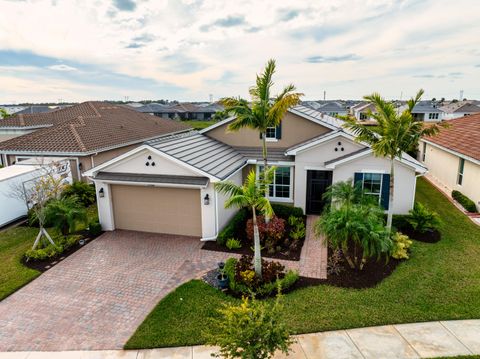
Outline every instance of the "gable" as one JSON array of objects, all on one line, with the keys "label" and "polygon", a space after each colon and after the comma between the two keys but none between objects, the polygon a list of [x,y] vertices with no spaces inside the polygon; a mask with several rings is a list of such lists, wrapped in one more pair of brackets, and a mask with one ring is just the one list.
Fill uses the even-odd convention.
[{"label": "gable", "polygon": [[158,175],[170,175],[193,176],[200,176],[199,174],[164,157],[147,149],[144,149],[129,156],[102,169],[102,171],[108,172],[121,173],[147,174]]},{"label": "gable", "polygon": [[348,139],[340,135],[317,145],[304,150],[296,155],[295,160],[297,162],[309,163],[323,166],[325,162],[350,154],[365,148],[365,146]]},{"label": "gable", "polygon": [[[276,141],[268,142],[268,148],[287,148],[303,142],[307,140],[331,131],[331,130],[319,124],[287,111],[282,121],[281,138]],[[248,128],[244,128],[236,132],[230,132],[227,130],[228,122],[203,133],[208,136],[222,142],[234,147],[260,147],[262,143],[258,132]]]}]

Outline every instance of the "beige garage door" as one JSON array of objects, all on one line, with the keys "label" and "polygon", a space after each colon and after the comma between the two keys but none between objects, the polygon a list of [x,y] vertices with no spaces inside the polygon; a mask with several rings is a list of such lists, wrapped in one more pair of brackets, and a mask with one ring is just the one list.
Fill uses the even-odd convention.
[{"label": "beige garage door", "polygon": [[202,236],[200,197],[200,190],[196,189],[186,189],[117,185],[112,185],[111,189],[113,202],[113,207],[115,228],[120,229],[194,236]]}]

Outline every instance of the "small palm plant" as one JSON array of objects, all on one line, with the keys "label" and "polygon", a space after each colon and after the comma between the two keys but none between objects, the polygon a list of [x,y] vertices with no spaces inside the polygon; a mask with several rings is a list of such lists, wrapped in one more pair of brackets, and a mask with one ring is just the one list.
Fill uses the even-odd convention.
[{"label": "small palm plant", "polygon": [[257,222],[257,210],[267,216],[271,217],[274,213],[270,201],[264,196],[266,187],[272,178],[275,167],[271,167],[267,172],[265,180],[257,180],[255,171],[253,170],[249,173],[242,187],[230,181],[215,183],[215,189],[219,192],[230,196],[225,202],[225,208],[237,207],[238,208],[249,208],[252,210],[254,233],[254,268],[258,277],[262,278],[261,252],[260,243],[260,237]]},{"label": "small palm plant", "polygon": [[53,200],[49,202],[46,208],[46,219],[61,231],[64,236],[68,235],[72,231],[74,231],[77,223],[82,222],[86,222],[87,218],[86,210],[76,196],[69,197],[65,197]]}]

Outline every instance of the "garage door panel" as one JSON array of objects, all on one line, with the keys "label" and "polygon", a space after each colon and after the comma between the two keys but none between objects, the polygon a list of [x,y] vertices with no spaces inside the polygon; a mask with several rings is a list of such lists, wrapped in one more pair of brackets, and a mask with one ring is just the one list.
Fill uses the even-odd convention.
[{"label": "garage door panel", "polygon": [[196,236],[201,236],[201,222],[200,191],[196,189],[185,189],[137,186],[112,185],[112,193],[115,228],[122,229],[161,233],[165,233]]}]

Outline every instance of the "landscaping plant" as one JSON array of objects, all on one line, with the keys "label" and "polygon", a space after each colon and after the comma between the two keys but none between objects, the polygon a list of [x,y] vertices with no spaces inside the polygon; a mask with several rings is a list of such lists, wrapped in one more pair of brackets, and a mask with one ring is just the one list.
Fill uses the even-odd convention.
[{"label": "landscaping plant", "polygon": [[244,230],[245,226],[248,216],[248,208],[241,208],[230,221],[225,227],[217,236],[217,243],[221,245],[225,245],[226,241],[230,238],[234,237],[242,230]]},{"label": "landscaping plant", "polygon": [[260,238],[257,222],[257,210],[269,217],[272,217],[274,213],[269,200],[264,196],[265,190],[272,178],[275,168],[274,166],[267,171],[267,176],[262,180],[257,180],[254,169],[249,173],[243,185],[240,186],[230,181],[224,181],[215,183],[215,189],[219,192],[230,196],[225,202],[225,208],[237,207],[240,208],[250,208],[252,211],[252,220],[254,232],[254,265],[256,274],[260,279],[262,276],[262,272]]},{"label": "landscaping plant", "polygon": [[48,203],[45,213],[47,220],[52,223],[54,227],[58,228],[64,236],[75,230],[75,227],[78,222],[85,222],[87,218],[86,210],[75,195],[71,197],[65,197],[53,200]]},{"label": "landscaping plant", "polygon": [[414,230],[424,234],[428,231],[438,230],[438,228],[441,223],[439,215],[435,212],[428,209],[419,202],[415,202],[413,209],[409,211],[409,215],[407,218],[408,223],[411,225]]},{"label": "landscaping plant", "polygon": [[207,337],[207,343],[211,345],[220,347],[219,352],[216,356],[224,358],[261,359],[272,358],[278,350],[288,355],[289,348],[294,341],[289,335],[289,331],[282,315],[283,307],[280,294],[273,303],[265,301],[259,301],[254,298],[250,299],[244,297],[240,305],[226,305],[219,311],[220,317],[211,320]]},{"label": "landscaping plant", "polygon": [[374,119],[378,124],[375,130],[366,125],[359,123],[354,117],[346,117],[345,127],[354,132],[357,141],[369,143],[373,151],[376,156],[389,158],[390,162],[390,181],[389,202],[387,218],[387,228],[390,232],[392,226],[395,176],[394,169],[395,160],[402,158],[403,153],[416,149],[420,138],[424,136],[432,136],[438,133],[441,126],[446,126],[446,124],[430,124],[426,127],[422,121],[416,121],[413,117],[411,113],[414,107],[420,100],[424,92],[420,90],[415,97],[407,101],[407,107],[404,111],[400,113],[395,106],[393,102],[388,102],[377,92],[363,98],[375,106],[375,113],[370,111],[367,116]]},{"label": "landscaping plant", "polygon": [[96,194],[94,185],[79,181],[75,181],[74,183],[66,186],[62,193],[62,197],[69,197],[76,196],[80,202],[86,207],[92,205],[96,200]]},{"label": "landscaping plant", "polygon": [[409,248],[413,242],[410,240],[408,236],[403,234],[399,232],[395,232],[392,237],[393,243],[393,247],[391,256],[396,259],[408,259],[409,257]]},{"label": "landscaping plant", "polygon": [[[280,218],[276,216],[272,216],[267,224],[265,216],[257,216],[257,225],[260,238],[260,243],[264,245],[267,249],[269,253],[274,253],[276,248],[285,235],[285,220]],[[249,241],[254,241],[254,232],[253,219],[248,219],[246,226],[246,234]]]},{"label": "landscaping plant", "polygon": [[238,249],[239,249],[242,247],[241,242],[237,239],[233,238],[229,238],[226,243],[226,247],[231,250]]},{"label": "landscaping plant", "polygon": [[452,196],[463,208],[469,212],[475,212],[477,211],[476,206],[474,201],[473,201],[462,193],[456,190],[452,191]]},{"label": "landscaping plant", "polygon": [[[266,134],[267,128],[275,127],[279,126],[284,116],[288,109],[299,104],[302,93],[295,92],[296,88],[293,84],[286,86],[279,94],[274,95],[270,92],[274,84],[272,79],[276,68],[275,60],[271,59],[268,62],[262,74],[256,76],[256,84],[249,89],[251,99],[250,101],[240,98],[223,98],[221,102],[225,108],[225,112],[236,117],[234,121],[229,124],[228,131],[238,131],[243,128],[250,128],[259,132],[262,140],[263,171],[264,169],[263,177],[266,178],[268,167]],[[267,186],[264,193],[268,190]]]}]

